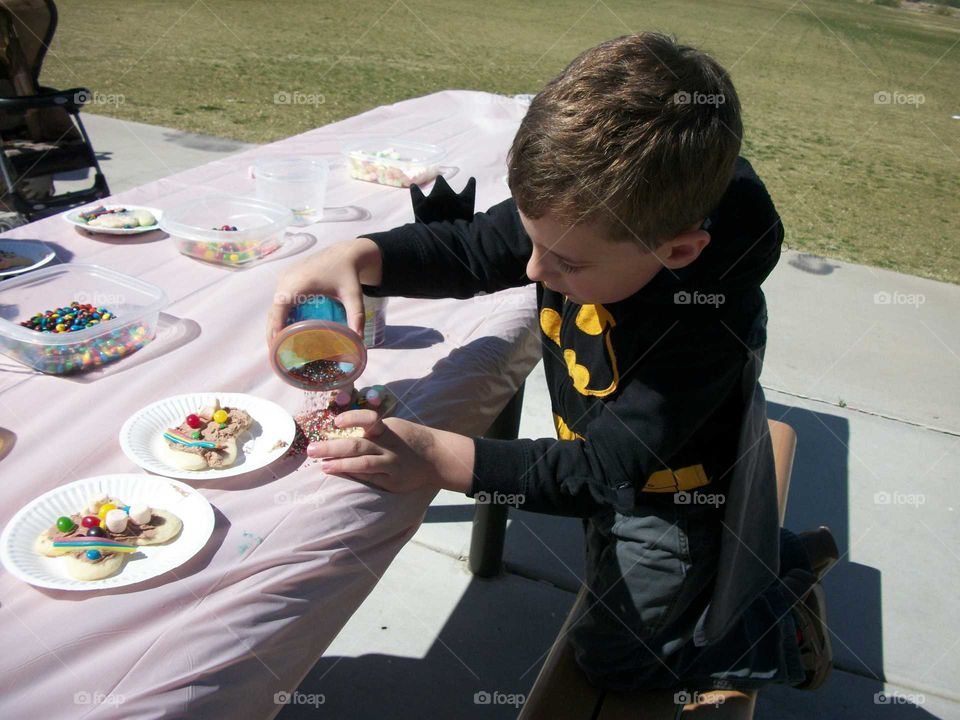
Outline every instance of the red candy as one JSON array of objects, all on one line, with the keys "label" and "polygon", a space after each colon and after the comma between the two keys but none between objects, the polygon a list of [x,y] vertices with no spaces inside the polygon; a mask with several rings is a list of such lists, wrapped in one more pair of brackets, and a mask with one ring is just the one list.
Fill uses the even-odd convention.
[{"label": "red candy", "polygon": [[81,521],[81,525],[86,528],[100,527],[101,519],[97,516],[93,515],[89,515],[83,517]]},{"label": "red candy", "polygon": [[186,417],[186,422],[189,427],[193,429],[198,429],[202,427],[202,422],[200,418],[195,414],[191,414]]}]

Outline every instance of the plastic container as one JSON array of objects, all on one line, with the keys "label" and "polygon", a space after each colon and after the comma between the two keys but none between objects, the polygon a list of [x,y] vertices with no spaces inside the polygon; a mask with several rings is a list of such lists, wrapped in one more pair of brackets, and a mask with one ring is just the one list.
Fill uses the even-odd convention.
[{"label": "plastic container", "polygon": [[257,198],[289,208],[293,214],[293,225],[306,226],[322,219],[329,171],[329,164],[321,157],[308,157],[264,159],[254,163],[250,169],[254,178]]},{"label": "plastic container", "polygon": [[[186,255],[203,261],[235,267],[241,267],[255,262],[278,250],[283,245],[285,228],[293,223],[293,212],[286,207],[259,199],[217,195],[190,201],[163,213],[159,226],[173,238],[179,251]],[[237,227],[236,231],[216,229],[225,226]]]},{"label": "plastic container", "polygon": [[343,153],[347,160],[351,178],[397,187],[408,187],[413,184],[422,184],[430,181],[440,174],[440,163],[446,155],[446,151],[439,146],[396,139],[365,139],[345,145]]},{"label": "plastic container", "polygon": [[271,341],[270,358],[274,371],[287,383],[304,390],[320,392],[332,391],[352,384],[362,373],[366,366],[367,354],[362,338],[347,327],[345,310],[338,301],[324,296],[315,296],[293,307],[288,315],[287,326]]},{"label": "plastic container", "polygon": [[368,348],[376,347],[382,345],[385,340],[386,314],[387,297],[374,297],[363,295],[364,309],[364,345]]},{"label": "plastic container", "polygon": [[[0,288],[0,352],[40,372],[52,374],[69,374],[97,368],[126,357],[151,341],[156,335],[159,313],[168,304],[166,294],[158,287],[109,269],[94,265],[69,264],[40,269],[18,278],[4,281]],[[68,306],[72,302],[102,306],[116,316],[98,325],[69,333],[41,332],[18,325],[36,314],[59,307]]]}]

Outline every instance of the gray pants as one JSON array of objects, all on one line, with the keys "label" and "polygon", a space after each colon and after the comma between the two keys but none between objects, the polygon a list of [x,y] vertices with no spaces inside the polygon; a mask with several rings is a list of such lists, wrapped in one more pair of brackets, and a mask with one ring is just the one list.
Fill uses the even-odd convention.
[{"label": "gray pants", "polygon": [[[804,677],[789,602],[778,579],[771,578],[771,585],[747,608],[725,637],[715,644],[697,648],[692,641],[694,626],[708,603],[716,571],[720,543],[722,510],[709,505],[677,504],[669,494],[651,498],[630,516],[609,511],[586,521],[588,602],[568,635],[578,663],[594,686],[616,690],[667,688],[748,690],[774,682],[794,684]],[[797,537],[785,529],[781,534],[781,576],[795,566],[811,570],[805,552]]]}]

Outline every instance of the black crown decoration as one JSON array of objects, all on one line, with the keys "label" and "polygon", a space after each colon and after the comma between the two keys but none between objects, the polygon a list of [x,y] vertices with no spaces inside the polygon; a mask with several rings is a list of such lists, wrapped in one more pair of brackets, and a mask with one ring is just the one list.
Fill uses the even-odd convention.
[{"label": "black crown decoration", "polygon": [[428,195],[424,195],[419,186],[415,184],[410,186],[411,198],[416,222],[425,223],[442,221],[469,220],[473,217],[474,211],[476,188],[476,180],[473,176],[467,182],[462,192],[458,194],[452,189],[443,176],[438,175]]}]

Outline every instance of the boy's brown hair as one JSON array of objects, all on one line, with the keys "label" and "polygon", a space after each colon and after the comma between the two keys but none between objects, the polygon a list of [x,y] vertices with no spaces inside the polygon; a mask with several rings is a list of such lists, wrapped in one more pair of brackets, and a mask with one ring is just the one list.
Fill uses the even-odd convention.
[{"label": "boy's brown hair", "polygon": [[637,242],[651,250],[693,226],[715,208],[731,180],[743,134],[738,96],[726,71],[708,55],[660,33],[645,33],[612,39],[582,53],[534,98],[512,144],[508,160],[510,189],[519,209],[534,220],[549,212],[564,224],[601,221],[611,240]]}]

